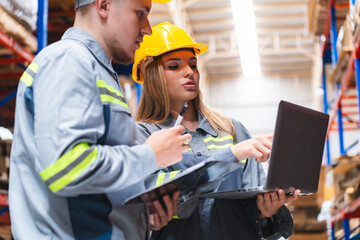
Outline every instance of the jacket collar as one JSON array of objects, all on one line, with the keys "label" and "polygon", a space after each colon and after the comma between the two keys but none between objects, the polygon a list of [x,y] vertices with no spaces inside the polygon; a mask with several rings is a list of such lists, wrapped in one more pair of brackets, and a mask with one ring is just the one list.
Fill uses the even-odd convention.
[{"label": "jacket collar", "polygon": [[[199,113],[198,114],[198,126],[196,130],[197,131],[200,129],[205,132],[213,136],[213,137],[217,137],[218,135],[218,134],[211,126],[207,119],[204,117]],[[171,116],[173,115],[169,115],[167,119],[162,123],[161,124],[157,124],[160,129],[172,127],[175,123],[176,120]],[[187,130],[186,128],[186,132],[190,132]]]},{"label": "jacket collar", "polygon": [[91,35],[84,30],[80,28],[75,27],[71,27],[66,31],[62,37],[62,40],[69,39],[79,41],[84,44],[98,61],[104,65],[107,69],[113,73],[115,72],[112,66],[111,61],[108,56],[104,49],[98,41]]},{"label": "jacket collar", "polygon": [[198,120],[199,124],[198,125],[197,130],[200,129],[201,129],[207,133],[213,136],[213,137],[217,137],[218,135],[218,134],[211,126],[208,120],[199,113],[198,114]]}]

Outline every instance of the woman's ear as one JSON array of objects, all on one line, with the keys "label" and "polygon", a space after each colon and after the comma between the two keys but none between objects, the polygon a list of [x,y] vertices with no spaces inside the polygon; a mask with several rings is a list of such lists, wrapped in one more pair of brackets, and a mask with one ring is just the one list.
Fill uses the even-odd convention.
[{"label": "woman's ear", "polygon": [[102,18],[107,18],[109,14],[109,9],[111,0],[95,0],[95,2],[96,8],[99,14]]}]

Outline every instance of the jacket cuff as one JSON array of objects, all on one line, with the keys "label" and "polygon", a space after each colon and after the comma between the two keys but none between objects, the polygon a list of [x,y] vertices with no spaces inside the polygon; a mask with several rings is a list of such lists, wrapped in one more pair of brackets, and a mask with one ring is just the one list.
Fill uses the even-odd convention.
[{"label": "jacket cuff", "polygon": [[247,217],[252,224],[259,238],[264,238],[268,240],[274,240],[283,237],[286,239],[293,234],[293,220],[291,215],[289,211],[285,205],[280,208],[277,213],[269,218],[259,220],[259,216],[260,212],[259,211],[256,203],[256,199],[252,199],[244,202],[245,206],[244,207]]},{"label": "jacket cuff", "polygon": [[277,213],[269,218],[263,219],[259,221],[263,236],[267,239],[271,240],[278,239],[282,237],[286,239],[290,237],[292,235],[293,231],[293,220],[291,215],[289,211],[285,205],[283,205],[278,211]]}]

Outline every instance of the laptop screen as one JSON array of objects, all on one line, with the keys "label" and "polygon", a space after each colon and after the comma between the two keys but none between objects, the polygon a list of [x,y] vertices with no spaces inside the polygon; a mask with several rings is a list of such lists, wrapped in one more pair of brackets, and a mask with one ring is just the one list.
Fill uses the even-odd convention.
[{"label": "laptop screen", "polygon": [[329,115],[324,113],[320,112],[294,104],[282,100],[279,105],[271,153],[266,187],[272,189],[280,188],[287,190],[294,188],[299,189],[304,193],[313,193],[317,191],[319,177],[323,155],[326,136],[328,127]]}]

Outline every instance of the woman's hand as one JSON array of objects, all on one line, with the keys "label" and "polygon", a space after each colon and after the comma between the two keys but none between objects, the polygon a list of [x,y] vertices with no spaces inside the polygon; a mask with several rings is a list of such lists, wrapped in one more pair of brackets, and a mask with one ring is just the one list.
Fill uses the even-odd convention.
[{"label": "woman's hand", "polygon": [[166,205],[166,209],[164,209],[158,200],[153,201],[151,205],[152,206],[147,206],[151,209],[150,212],[149,218],[150,226],[151,230],[159,230],[163,227],[167,225],[169,221],[171,221],[174,215],[177,211],[177,201],[181,191],[177,191],[172,195],[171,199],[168,194],[163,196],[163,201]]},{"label": "woman's hand", "polygon": [[293,194],[289,195],[285,194],[284,190],[280,189],[276,192],[271,192],[263,194],[258,194],[257,197],[257,205],[260,211],[259,219],[260,218],[261,219],[270,217],[276,213],[285,203],[288,203],[295,200],[299,198],[300,191],[299,189],[295,190]]},{"label": "woman's hand", "polygon": [[273,135],[268,135],[266,136],[262,136],[253,138],[240,142],[235,145],[231,147],[231,149],[234,155],[239,162],[245,159],[250,158],[255,158],[257,162],[264,162],[268,160],[270,155],[272,144]]}]

